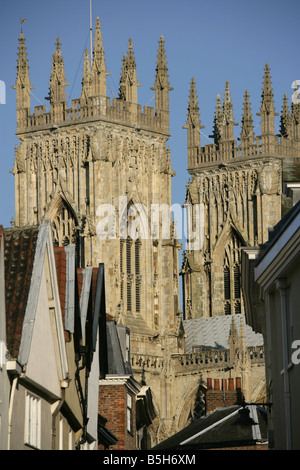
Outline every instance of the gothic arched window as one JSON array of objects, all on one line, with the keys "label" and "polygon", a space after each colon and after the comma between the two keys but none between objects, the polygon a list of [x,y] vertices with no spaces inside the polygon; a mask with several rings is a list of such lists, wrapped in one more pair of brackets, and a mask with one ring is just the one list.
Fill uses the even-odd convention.
[{"label": "gothic arched window", "polygon": [[234,267],[233,271],[234,273],[234,293],[235,299],[239,299],[241,295],[240,294],[240,268],[238,264],[235,264]]},{"label": "gothic arched window", "polygon": [[141,242],[138,238],[135,242],[135,278],[136,304],[136,312],[140,312],[140,262],[140,258]]},{"label": "gothic arched window", "polygon": [[62,203],[57,211],[55,216],[52,221],[52,226],[53,240],[55,245],[59,246],[63,246],[67,245],[76,241],[76,224],[75,219],[70,209],[66,205]]},{"label": "gothic arched window", "polygon": [[[140,239],[133,240],[129,236],[126,240],[120,239],[120,292],[121,302],[125,304],[125,309],[129,312],[133,311],[140,312],[141,306],[141,268],[140,264],[142,243]],[[126,293],[125,294],[124,287],[125,286]]]},{"label": "gothic arched window", "polygon": [[56,246],[66,246],[70,244],[76,244],[76,254],[78,265],[83,266],[84,264],[84,247],[83,238],[79,237],[77,220],[75,215],[71,208],[65,201],[61,199],[56,207],[56,211],[54,217],[51,217],[52,221],[52,230],[53,244]]},{"label": "gothic arched window", "polygon": [[224,286],[224,314],[241,313],[241,293],[240,270],[240,241],[237,236],[233,234],[228,243],[225,250],[224,265],[223,264]]},{"label": "gothic arched window", "polygon": [[231,298],[230,291],[230,270],[229,266],[224,266],[224,298],[225,300],[229,300]]},{"label": "gothic arched window", "polygon": [[128,237],[126,241],[126,265],[127,285],[127,311],[131,311],[132,309],[132,278],[131,274],[132,267],[131,258],[132,240]]}]

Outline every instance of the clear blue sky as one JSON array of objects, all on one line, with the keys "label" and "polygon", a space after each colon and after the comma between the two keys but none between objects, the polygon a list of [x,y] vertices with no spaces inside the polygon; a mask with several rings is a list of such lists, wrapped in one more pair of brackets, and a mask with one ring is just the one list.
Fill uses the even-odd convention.
[{"label": "clear blue sky", "polygon": [[[108,82],[110,88],[109,95],[117,94],[120,75],[122,54],[126,52],[129,36],[133,41],[139,82],[143,85],[138,89],[140,105],[154,105],[153,93],[150,89],[154,82],[157,49],[160,35],[164,36],[172,91],[170,104],[172,136],[170,140],[172,164],[176,174],[173,180],[173,203],[183,204],[188,176],[187,169],[186,131],[181,127],[185,124],[190,81],[192,76],[196,79],[203,132],[202,143],[209,142],[205,137],[211,134],[217,94],[223,96],[225,81],[229,79],[236,122],[240,123],[244,91],[249,90],[255,127],[260,119],[256,114],[259,110],[264,65],[268,62],[271,70],[276,110],[281,112],[283,94],[287,93],[290,101],[292,92],[291,83],[296,79],[300,79],[299,52],[299,22],[300,0],[218,0],[212,1],[190,0],[181,1],[175,0],[92,0],[93,29],[97,15],[101,21],[106,63],[110,76]],[[49,2],[37,0],[0,0],[0,79],[6,83],[6,104],[0,104],[0,154],[1,162],[0,185],[0,224],[7,228],[14,213],[14,177],[9,173],[14,164],[14,148],[18,140],[15,135],[16,130],[15,91],[10,87],[15,84],[18,40],[20,32],[20,19],[26,18],[23,29],[26,40],[31,82],[33,86],[32,109],[40,101],[49,106],[44,97],[48,95],[52,53],[57,36],[61,39],[67,80],[71,84],[66,88],[70,99],[80,97],[82,69],[82,55],[85,47],[89,47],[89,0],[53,0]],[[239,137],[239,126],[235,127],[235,134]]]}]

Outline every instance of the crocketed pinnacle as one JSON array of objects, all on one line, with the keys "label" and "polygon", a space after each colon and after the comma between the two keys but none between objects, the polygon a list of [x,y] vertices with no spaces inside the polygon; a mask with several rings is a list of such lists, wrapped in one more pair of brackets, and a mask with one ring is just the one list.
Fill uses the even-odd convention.
[{"label": "crocketed pinnacle", "polygon": [[166,57],[165,42],[163,36],[164,35],[161,35],[159,41],[159,45],[157,54],[156,71],[155,82],[160,84],[160,86],[167,87],[169,87],[169,80],[167,62]]},{"label": "crocketed pinnacle", "polygon": [[155,92],[155,107],[157,116],[161,119],[161,126],[165,131],[169,132],[169,92],[174,89],[170,87],[168,74],[168,70],[166,57],[165,42],[163,37],[161,34],[159,41],[157,56],[155,79],[154,86],[150,88]]},{"label": "crocketed pinnacle", "polygon": [[101,96],[106,96],[106,78],[107,74],[104,56],[104,50],[102,38],[100,19],[97,16],[96,22],[92,58],[91,72],[90,77],[90,95],[94,97]]},{"label": "crocketed pinnacle", "polygon": [[17,66],[17,73],[15,85],[11,87],[16,90],[17,119],[17,127],[19,128],[23,126],[24,122],[24,118],[30,114],[31,110],[31,89],[35,88],[31,84],[29,74],[29,67],[26,50],[24,34],[21,30],[19,41],[18,51]]},{"label": "crocketed pinnacle", "polygon": [[65,92],[65,86],[70,84],[66,82],[65,76],[64,63],[61,48],[61,43],[58,36],[56,43],[55,42],[56,49],[53,54],[52,59],[52,66],[50,80],[49,84],[50,86],[50,91],[49,96],[50,102],[60,102],[65,101],[66,97]]},{"label": "crocketed pinnacle", "polygon": [[248,90],[246,90],[244,96],[244,101],[242,118],[241,135],[241,140],[246,139],[253,138],[253,120],[252,116],[250,103]]},{"label": "crocketed pinnacle", "polygon": [[261,99],[261,106],[260,113],[257,114],[261,116],[264,113],[270,114],[270,113],[275,111],[274,105],[272,84],[271,83],[270,69],[268,63],[266,63],[264,70],[263,85]]},{"label": "crocketed pinnacle", "polygon": [[96,22],[94,39],[93,52],[92,69],[93,71],[97,71],[99,73],[105,70],[104,51],[103,43],[102,39],[101,26],[99,17],[97,17]]},{"label": "crocketed pinnacle", "polygon": [[90,96],[91,86],[91,71],[89,58],[89,54],[87,49],[85,49],[84,58],[83,70],[82,83],[82,88],[81,99],[86,102],[89,96]]},{"label": "crocketed pinnacle", "polygon": [[61,43],[59,38],[58,36],[56,43],[55,42],[56,49],[53,54],[52,61],[52,70],[51,79],[52,81],[59,80],[60,78],[60,82],[65,82],[64,62],[63,59],[61,48]]},{"label": "crocketed pinnacle", "polygon": [[234,121],[233,111],[233,107],[232,103],[231,96],[229,89],[230,88],[228,79],[225,84],[225,91],[223,103],[223,109],[224,125],[237,125]]},{"label": "crocketed pinnacle", "polygon": [[137,87],[141,85],[137,83],[136,64],[133,48],[133,43],[131,38],[129,37],[127,57],[124,53],[122,60],[122,65],[120,81],[119,90],[119,99],[133,103],[137,103]]},{"label": "crocketed pinnacle", "polygon": [[291,117],[288,105],[288,101],[286,93],[284,93],[282,109],[281,117],[280,122],[280,132],[281,136],[286,138],[290,135],[291,119]]},{"label": "crocketed pinnacle", "polygon": [[274,121],[274,117],[278,115],[275,111],[273,96],[273,92],[271,82],[270,69],[268,63],[265,65],[264,72],[263,85],[261,98],[261,106],[260,111],[257,115],[261,116],[261,132],[262,136],[270,135],[274,135],[275,124]]},{"label": "crocketed pinnacle", "polygon": [[218,94],[217,96],[215,112],[213,128],[213,132],[211,136],[214,140],[214,144],[218,145],[220,140],[221,140],[223,133],[223,125],[224,119],[223,112],[220,95]]},{"label": "crocketed pinnacle", "polygon": [[126,80],[126,76],[127,72],[126,70],[127,62],[126,55],[124,52],[122,59],[121,75],[120,79],[119,94],[119,99],[124,100],[125,102],[126,98],[126,84],[125,86]]},{"label": "crocketed pinnacle", "polygon": [[191,164],[196,155],[199,153],[201,144],[200,131],[202,127],[199,114],[199,107],[198,103],[196,87],[196,82],[193,76],[190,83],[190,91],[188,105],[188,110],[186,124],[183,128],[187,129],[188,153],[188,160],[189,164]]},{"label": "crocketed pinnacle", "polygon": [[133,43],[131,38],[129,38],[128,48],[127,59],[127,70],[130,71],[135,71],[136,69],[136,63],[134,55],[133,47]]},{"label": "crocketed pinnacle", "polygon": [[235,344],[237,343],[238,335],[238,333],[235,321],[233,315],[232,318],[229,333],[229,337],[232,339]]},{"label": "crocketed pinnacle", "polygon": [[199,106],[197,96],[196,83],[194,78],[193,76],[190,82],[190,88],[188,106],[188,111],[186,124],[195,127],[199,128],[199,129],[204,127],[205,126],[201,126],[201,122],[199,116]]},{"label": "crocketed pinnacle", "polygon": [[199,107],[198,103],[196,87],[196,83],[194,77],[192,77],[190,84],[189,102],[188,105],[188,114],[200,113],[199,112]]},{"label": "crocketed pinnacle", "polygon": [[16,84],[19,83],[23,85],[26,83],[28,84],[30,83],[29,74],[29,66],[27,57],[27,53],[26,51],[27,49],[25,45],[25,40],[23,32],[20,33],[18,50],[17,69],[17,75]]}]

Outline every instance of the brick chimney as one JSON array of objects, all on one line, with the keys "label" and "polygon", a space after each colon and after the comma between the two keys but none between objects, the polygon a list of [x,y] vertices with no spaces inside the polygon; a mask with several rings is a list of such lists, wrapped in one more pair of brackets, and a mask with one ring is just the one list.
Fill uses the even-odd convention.
[{"label": "brick chimney", "polygon": [[206,415],[210,414],[218,408],[223,408],[231,406],[236,404],[240,404],[242,400],[241,381],[241,377],[234,378],[222,379],[215,378],[217,379],[208,378],[207,381],[206,404]]},{"label": "brick chimney", "polygon": [[130,376],[124,376],[112,375],[106,377],[106,379],[99,380],[99,399],[98,412],[107,419],[106,427],[118,440],[112,450],[137,450],[136,423],[136,395],[140,390],[136,381]]}]

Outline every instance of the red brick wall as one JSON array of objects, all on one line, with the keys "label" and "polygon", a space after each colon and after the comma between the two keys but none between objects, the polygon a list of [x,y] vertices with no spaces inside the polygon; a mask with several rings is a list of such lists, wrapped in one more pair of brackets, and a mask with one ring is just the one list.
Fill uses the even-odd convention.
[{"label": "red brick wall", "polygon": [[207,381],[206,404],[206,413],[208,414],[212,412],[218,408],[231,406],[237,404],[241,404],[241,383],[240,378],[232,379],[215,379],[213,385],[212,379],[208,378]]},{"label": "red brick wall", "polygon": [[110,449],[115,450],[136,450],[136,429],[135,425],[136,421],[136,416],[135,397],[133,395],[133,433],[129,433],[127,430],[127,394],[128,392],[126,387],[123,383],[119,385],[99,385],[99,413],[107,419],[106,427],[118,438],[118,442]]}]

